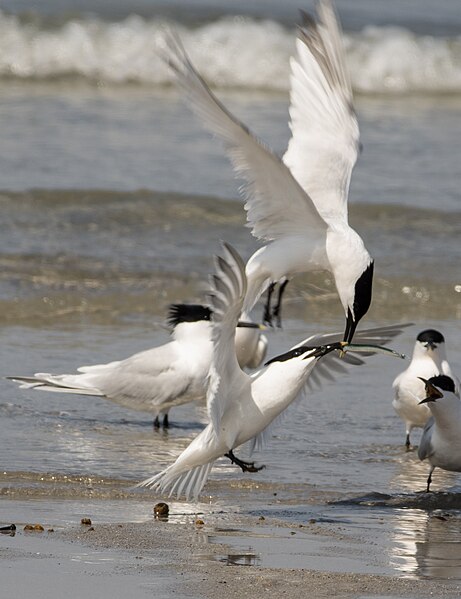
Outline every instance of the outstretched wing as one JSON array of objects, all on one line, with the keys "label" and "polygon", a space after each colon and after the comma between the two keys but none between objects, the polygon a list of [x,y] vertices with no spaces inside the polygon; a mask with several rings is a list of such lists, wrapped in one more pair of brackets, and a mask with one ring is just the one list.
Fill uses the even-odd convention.
[{"label": "outstretched wing", "polygon": [[[375,354],[373,352],[365,353],[361,352],[359,357],[348,350],[341,358],[337,352],[331,352],[319,360],[307,381],[307,389],[313,390],[321,387],[324,382],[329,381],[334,381],[337,375],[343,373],[347,373],[346,365],[361,365],[365,363],[363,359]],[[361,344],[386,345],[406,328],[414,323],[398,323],[390,325],[365,329],[356,331],[353,341]],[[319,346],[340,341],[343,339],[343,334],[339,332],[338,333],[313,335],[305,339],[291,349],[302,346]]]},{"label": "outstretched wing", "polygon": [[[365,364],[365,361],[349,352],[340,357],[337,352],[332,352],[317,360],[302,390],[301,397],[309,392],[320,388],[325,381],[334,381],[338,374],[347,374],[350,370],[345,366],[359,366]],[[384,345],[401,333],[403,329],[414,323],[405,323],[365,329],[356,332],[355,341],[365,344]],[[343,337],[342,333],[312,335],[293,347],[290,351],[302,346],[318,347],[332,343],[342,341]],[[272,432],[275,422],[251,440],[249,446],[250,453],[265,446]],[[375,353],[370,351],[369,353],[361,353],[361,356],[369,357]],[[256,372],[253,377],[259,376]]]},{"label": "outstretched wing", "polygon": [[192,108],[202,121],[204,126],[223,140],[229,157],[238,176],[247,182],[242,188],[245,198],[248,223],[255,237],[268,241],[290,234],[297,234],[309,235],[326,229],[326,224],[319,214],[311,199],[295,179],[287,166],[268,148],[261,142],[221,104],[192,65],[178,37],[171,32],[167,32],[162,55],[174,73],[179,86],[183,91]]},{"label": "outstretched wing", "polygon": [[292,136],[283,160],[303,189],[309,194],[322,218],[347,221],[347,202],[351,173],[356,162],[359,148],[359,129],[353,106],[353,95],[344,55],[340,27],[330,0],[322,0],[318,3],[317,22],[307,14],[303,12],[303,20],[296,43],[297,55],[291,59],[290,124]]},{"label": "outstretched wing", "polygon": [[234,248],[228,244],[223,243],[225,258],[215,257],[215,274],[210,277],[211,289],[209,296],[213,316],[212,321],[212,331],[213,355],[210,370],[207,394],[207,406],[209,418],[215,431],[219,430],[221,419],[230,402],[237,401],[239,396],[245,397],[244,389],[249,393],[250,383],[250,377],[241,370],[237,360],[235,348],[235,331],[242,307],[247,285],[244,262]]}]

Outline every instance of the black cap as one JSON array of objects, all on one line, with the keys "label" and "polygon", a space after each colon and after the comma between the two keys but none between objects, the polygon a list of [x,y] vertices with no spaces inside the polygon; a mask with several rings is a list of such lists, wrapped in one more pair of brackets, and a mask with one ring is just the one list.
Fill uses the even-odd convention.
[{"label": "black cap", "polygon": [[168,311],[167,322],[169,325],[174,327],[179,324],[185,322],[211,321],[212,310],[209,307],[197,304],[171,304]]}]

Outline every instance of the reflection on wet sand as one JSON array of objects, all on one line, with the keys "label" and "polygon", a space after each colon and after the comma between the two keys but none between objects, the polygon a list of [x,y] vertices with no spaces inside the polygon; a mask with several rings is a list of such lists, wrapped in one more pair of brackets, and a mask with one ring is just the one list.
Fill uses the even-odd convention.
[{"label": "reflection on wet sand", "polygon": [[458,514],[437,510],[428,513],[422,510],[396,510],[395,516],[392,520],[393,530],[391,534],[392,545],[390,559],[391,563],[395,569],[403,575],[421,578],[431,578],[461,580],[461,519]]},{"label": "reflection on wet sand", "polygon": [[[396,457],[395,462],[396,466],[394,475],[390,481],[390,489],[394,490],[398,492],[406,491],[414,493],[424,491],[426,487],[426,482],[429,471],[429,465],[427,461],[420,461],[416,450],[406,452],[402,450],[401,456]],[[434,477],[434,488],[430,490],[448,490],[461,480],[456,473],[446,471],[439,468]]]}]

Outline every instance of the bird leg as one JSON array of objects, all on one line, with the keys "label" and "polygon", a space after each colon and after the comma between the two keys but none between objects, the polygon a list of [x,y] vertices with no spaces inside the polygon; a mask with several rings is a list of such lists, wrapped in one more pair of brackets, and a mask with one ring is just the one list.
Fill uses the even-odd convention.
[{"label": "bird leg", "polygon": [[407,451],[411,450],[410,449],[410,436],[409,432],[407,432],[406,437],[405,446]]},{"label": "bird leg", "polygon": [[266,303],[265,305],[263,317],[263,323],[269,325],[267,326],[272,326],[272,315],[270,307],[272,294],[274,290],[275,286],[275,282],[271,282],[268,288],[267,295]]},{"label": "bird leg", "polygon": [[[162,423],[162,427],[165,429],[169,428],[169,424],[168,413],[165,413],[163,419]],[[158,414],[153,421],[153,426],[156,430],[160,428],[160,422]]]},{"label": "bird leg", "polygon": [[429,493],[430,491],[430,485],[432,481],[432,474],[435,468],[434,466],[431,466],[431,471],[430,469],[429,475],[427,481],[427,485],[426,492]]},{"label": "bird leg", "polygon": [[231,449],[229,452],[224,455],[230,459],[232,463],[237,465],[241,468],[243,472],[257,472],[265,468],[265,464],[259,467],[255,467],[254,462],[247,462],[242,460],[235,456],[235,455]]},{"label": "bird leg", "polygon": [[279,289],[277,303],[274,308],[272,313],[272,317],[276,319],[276,326],[281,329],[281,307],[282,297],[289,280],[285,279],[282,284],[279,285]]}]

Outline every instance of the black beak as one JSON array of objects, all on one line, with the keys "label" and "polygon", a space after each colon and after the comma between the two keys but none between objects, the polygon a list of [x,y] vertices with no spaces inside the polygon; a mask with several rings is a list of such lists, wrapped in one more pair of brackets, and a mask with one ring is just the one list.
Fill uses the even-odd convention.
[{"label": "black beak", "polygon": [[242,321],[238,321],[237,326],[237,327],[244,328],[252,328],[264,330],[267,328],[265,326],[257,323],[251,322]]},{"label": "black beak", "polygon": [[358,322],[355,321],[351,311],[349,307],[348,310],[346,321],[346,326],[344,334],[344,342],[349,343],[352,341]]},{"label": "black beak", "polygon": [[303,356],[303,359],[312,358],[312,357],[319,358],[335,350],[342,350],[344,346],[343,342],[336,342],[327,345],[319,346],[301,346],[293,349],[285,353],[275,357],[264,364],[266,366],[274,362],[281,362],[289,360],[296,357]]},{"label": "black beak", "polygon": [[421,377],[417,377],[425,383],[426,389],[427,397],[420,401],[419,404],[422,404],[430,402],[434,402],[440,398],[444,395],[433,385],[427,380]]},{"label": "black beak", "polygon": [[433,341],[430,341],[425,344],[425,347],[429,349],[434,350],[438,347],[437,346]]}]

